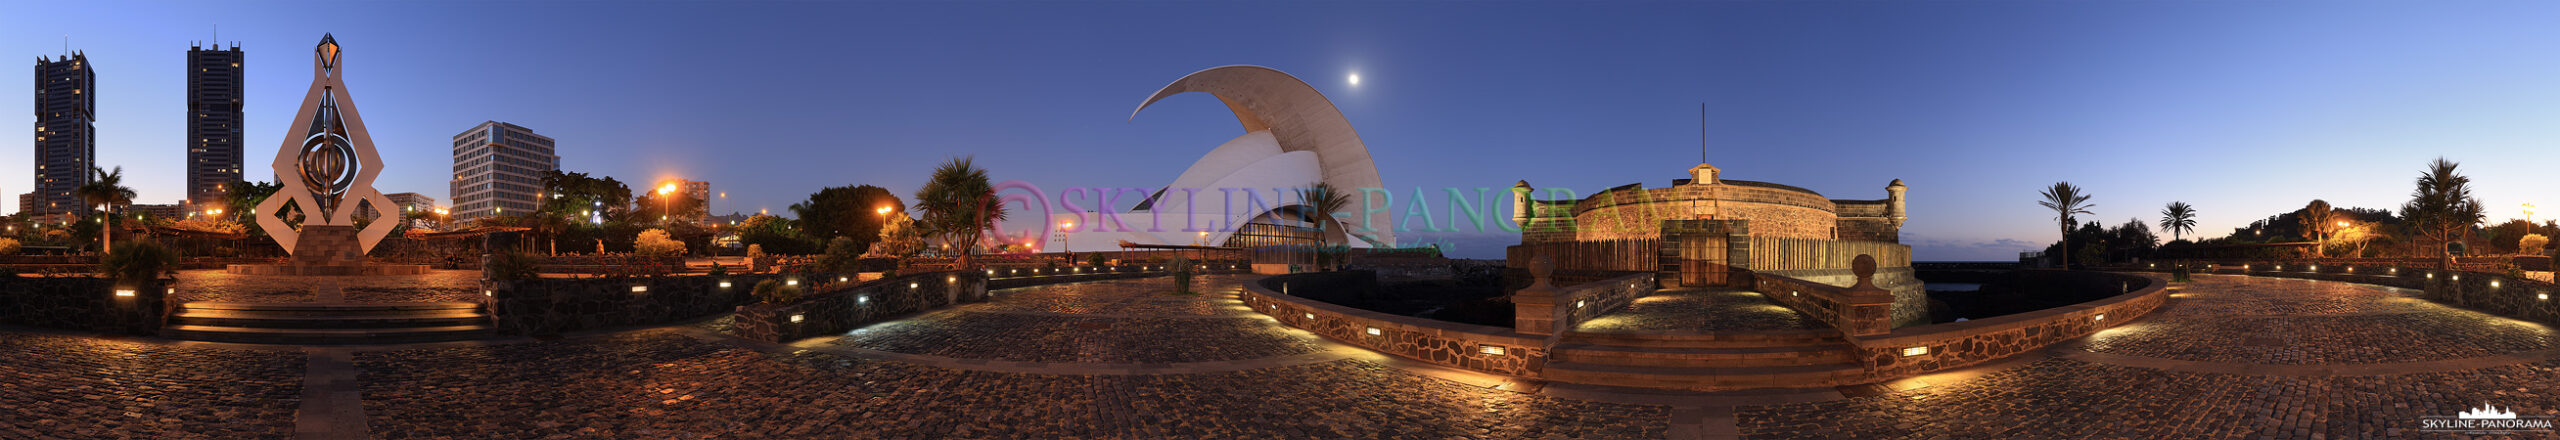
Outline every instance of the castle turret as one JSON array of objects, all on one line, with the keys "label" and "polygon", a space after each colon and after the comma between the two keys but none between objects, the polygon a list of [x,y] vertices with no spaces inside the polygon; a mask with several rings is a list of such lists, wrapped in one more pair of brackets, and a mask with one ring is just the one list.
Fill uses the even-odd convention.
[{"label": "castle turret", "polygon": [[1898,229],[1907,217],[1907,212],[1905,208],[1905,192],[1908,188],[1900,179],[1895,179],[1886,188],[1888,192],[1887,216],[1894,227]]},{"label": "castle turret", "polygon": [[1691,178],[1689,184],[1700,185],[1711,185],[1720,183],[1718,175],[1721,170],[1707,163],[1702,163],[1690,169]]},{"label": "castle turret", "polygon": [[1531,200],[1531,193],[1534,188],[1523,180],[1512,186],[1514,222],[1525,230],[1529,225],[1534,210]]}]

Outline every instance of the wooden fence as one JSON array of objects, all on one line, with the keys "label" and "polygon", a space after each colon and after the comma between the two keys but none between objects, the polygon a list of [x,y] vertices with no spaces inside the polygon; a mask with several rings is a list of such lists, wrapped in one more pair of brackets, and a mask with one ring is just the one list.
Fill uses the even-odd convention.
[{"label": "wooden fence", "polygon": [[1906,267],[1910,265],[1909,246],[1889,242],[1853,241],[1766,237],[1752,237],[1751,242],[1751,260],[1748,268],[1755,271],[1826,269],[1848,269],[1858,255],[1872,255],[1880,267]]},{"label": "wooden fence", "polygon": [[1661,270],[1661,239],[1623,239],[1617,240],[1533,243],[1511,246],[1506,249],[1506,266],[1514,268],[1526,268],[1531,258],[1538,255],[1548,255],[1555,259],[1557,270],[1643,271],[1652,272]]}]

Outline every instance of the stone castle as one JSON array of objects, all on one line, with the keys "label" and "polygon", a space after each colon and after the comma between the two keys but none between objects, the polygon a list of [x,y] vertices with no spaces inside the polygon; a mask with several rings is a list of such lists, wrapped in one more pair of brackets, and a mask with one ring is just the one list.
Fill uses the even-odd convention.
[{"label": "stone castle", "polygon": [[1748,278],[1733,276],[1741,271],[1768,272],[1811,281],[1844,286],[1854,282],[1850,262],[1859,254],[1873,255],[1880,265],[1876,284],[1895,292],[1894,320],[1897,327],[1927,324],[1925,289],[1911,274],[1908,246],[1899,244],[1899,230],[1906,219],[1905,186],[1899,179],[1887,185],[1884,200],[1833,200],[1813,191],[1781,184],[1721,178],[1721,169],[1703,163],[1689,169],[1690,178],[1674,180],[1667,188],[1644,188],[1641,183],[1619,186],[1576,200],[1537,200],[1532,194],[1537,190],[1524,180],[1513,187],[1514,219],[1523,229],[1521,245],[1511,248],[1510,265],[1524,267],[1528,256],[1539,253],[1557,255],[1560,270],[1659,271],[1658,282],[1665,286],[1739,286]]}]

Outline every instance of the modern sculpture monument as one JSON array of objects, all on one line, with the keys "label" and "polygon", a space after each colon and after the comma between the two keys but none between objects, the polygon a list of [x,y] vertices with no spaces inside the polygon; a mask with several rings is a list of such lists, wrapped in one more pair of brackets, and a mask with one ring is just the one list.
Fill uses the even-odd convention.
[{"label": "modern sculpture monument", "polygon": [[[383,165],[343,80],[342,50],[332,36],[325,35],[315,49],[314,78],[272,165],[283,187],[256,207],[256,222],[291,255],[288,265],[233,265],[230,273],[285,275],[352,275],[411,274],[424,272],[424,265],[367,265],[365,256],[390,233],[400,219],[391,202],[372,186]],[[372,209],[377,220],[358,230],[353,217],[360,205]]]}]

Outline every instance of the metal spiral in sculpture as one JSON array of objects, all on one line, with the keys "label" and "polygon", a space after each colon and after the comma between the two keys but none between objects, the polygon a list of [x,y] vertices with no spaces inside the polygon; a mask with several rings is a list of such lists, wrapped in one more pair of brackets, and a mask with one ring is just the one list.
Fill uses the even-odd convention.
[{"label": "metal spiral in sculpture", "polygon": [[[283,188],[256,208],[256,221],[289,252],[294,252],[301,232],[288,223],[293,212],[301,212],[301,226],[353,226],[353,209],[342,209],[357,201],[369,202],[376,218],[398,218],[391,202],[371,186],[383,166],[343,81],[342,49],[332,37],[326,34],[315,49],[314,79],[273,166]],[[357,237],[367,253],[399,222],[375,221],[363,228]]]}]

